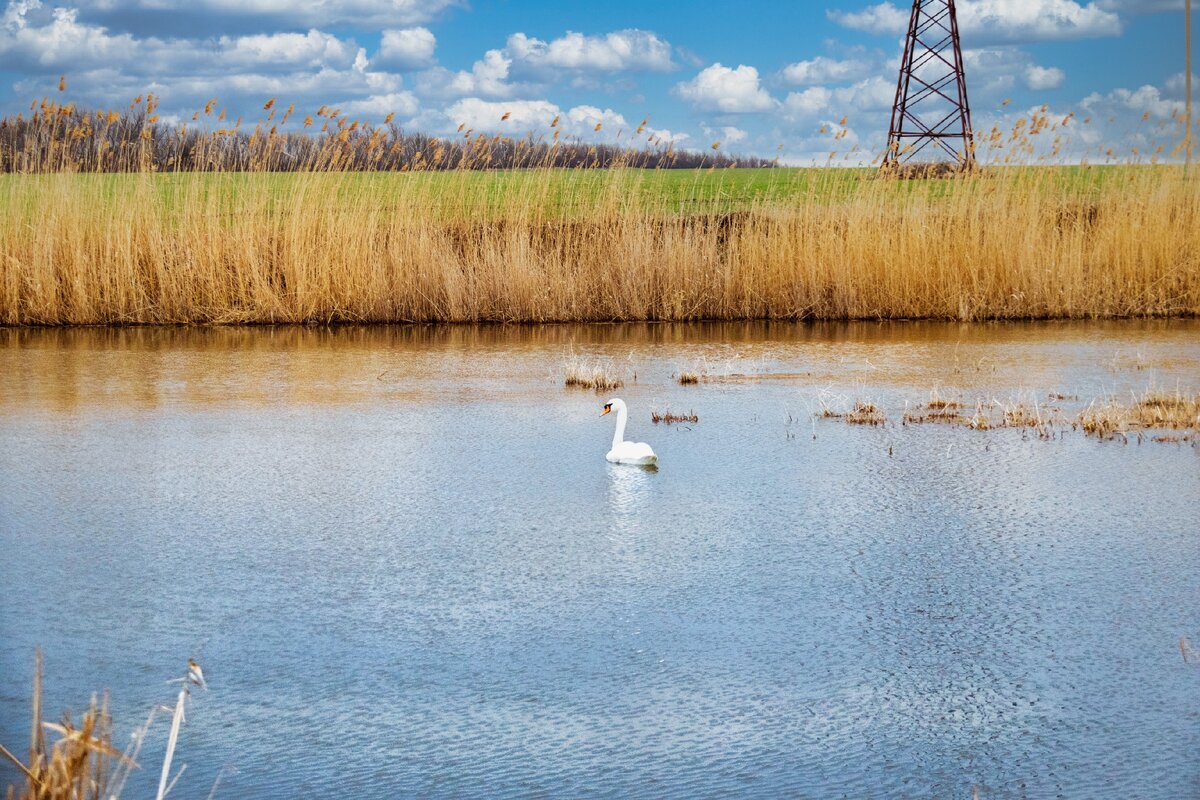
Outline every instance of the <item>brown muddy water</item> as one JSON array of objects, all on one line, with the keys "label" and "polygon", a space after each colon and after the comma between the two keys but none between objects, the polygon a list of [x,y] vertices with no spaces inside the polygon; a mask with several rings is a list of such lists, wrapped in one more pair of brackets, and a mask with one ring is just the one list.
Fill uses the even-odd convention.
[{"label": "brown muddy water", "polygon": [[[795,796],[1180,798],[1200,795],[1200,666],[1181,657],[1181,636],[1200,648],[1200,446],[1097,439],[1062,424],[1046,439],[1028,430],[900,424],[904,412],[937,394],[969,404],[1022,402],[1070,420],[1093,399],[1126,398],[1150,388],[1200,392],[1200,324],[1196,321],[1010,324],[733,324],[494,327],[0,329],[0,742],[20,752],[26,739],[33,647],[45,648],[47,717],[110,688],[121,742],[154,704],[171,702],[181,661],[199,652],[212,690],[195,695],[175,759],[189,764],[172,797],[203,798],[224,769],[218,796],[625,797]],[[628,438],[651,443],[661,458],[657,472],[606,464],[613,422],[597,417],[607,396],[562,387],[570,360],[597,362],[620,379],[631,411]],[[167,733],[160,720],[126,795],[150,795]],[[818,416],[864,399],[888,417],[878,428]],[[650,415],[669,411],[698,421],[654,426]],[[682,370],[703,376],[695,386],[677,383]]]}]

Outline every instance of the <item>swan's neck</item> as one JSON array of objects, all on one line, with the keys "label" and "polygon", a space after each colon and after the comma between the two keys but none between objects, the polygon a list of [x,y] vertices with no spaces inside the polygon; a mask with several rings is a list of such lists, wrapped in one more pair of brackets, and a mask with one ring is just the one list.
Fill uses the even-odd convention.
[{"label": "swan's neck", "polygon": [[627,409],[623,404],[617,407],[616,416],[617,414],[616,426],[613,441],[613,449],[615,449],[623,442],[627,419]]}]

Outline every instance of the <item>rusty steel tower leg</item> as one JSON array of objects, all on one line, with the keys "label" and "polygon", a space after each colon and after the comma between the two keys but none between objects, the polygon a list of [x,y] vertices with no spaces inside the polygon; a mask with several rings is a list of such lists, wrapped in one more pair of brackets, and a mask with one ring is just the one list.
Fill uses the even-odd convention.
[{"label": "rusty steel tower leg", "polygon": [[905,162],[951,160],[963,166],[974,164],[974,146],[970,111],[954,0],[914,0],[899,75],[889,132],[888,150],[884,158],[884,168],[892,167]]}]

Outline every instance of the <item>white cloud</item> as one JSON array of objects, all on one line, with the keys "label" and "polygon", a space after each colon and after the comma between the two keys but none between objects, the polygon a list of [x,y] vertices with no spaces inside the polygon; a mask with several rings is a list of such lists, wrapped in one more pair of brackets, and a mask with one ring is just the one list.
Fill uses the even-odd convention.
[{"label": "white cloud", "polygon": [[586,36],[572,32],[548,42],[517,33],[509,37],[504,48],[490,50],[468,70],[452,71],[438,67],[427,70],[417,76],[417,89],[424,94],[443,97],[487,96],[492,97],[510,97],[538,92],[563,77],[570,77],[573,86],[590,90],[609,88],[631,91],[633,87],[624,81],[606,85],[593,79],[589,73],[611,74],[619,72],[666,71],[675,68],[671,58],[671,46],[654,34],[637,30],[625,30],[598,36]]},{"label": "white cloud", "polygon": [[[590,105],[581,105],[565,109],[546,99],[494,101],[471,97],[459,100],[445,109],[442,125],[451,130],[461,125],[476,132],[505,133],[514,136],[523,136],[530,133],[548,138],[552,133],[551,125],[557,117],[559,121],[557,128],[563,136],[574,137],[591,141],[617,141],[618,134],[627,142],[633,129],[623,115],[611,109],[603,109]],[[670,135],[669,131],[655,132]]]},{"label": "white cloud", "polygon": [[55,8],[47,15],[38,1],[10,4],[0,28],[0,54],[10,65],[23,66],[31,72],[61,72],[75,74],[89,69],[118,68],[130,75],[142,75],[160,80],[174,76],[207,74],[220,75],[249,71],[275,73],[304,69],[350,69],[359,57],[360,49],[355,43],[315,29],[302,33],[274,33],[200,40],[147,38],[139,39],[127,33],[112,34],[105,27],[79,22],[77,9]]},{"label": "white cloud", "polygon": [[1063,70],[1053,67],[1043,67],[1032,63],[1025,70],[1024,77],[1026,86],[1032,90],[1044,90],[1058,88],[1066,78]]},{"label": "white cloud", "polygon": [[344,41],[332,35],[314,29],[305,34],[293,33],[278,33],[237,37],[222,37],[218,40],[215,57],[222,59],[220,65],[222,69],[270,66],[275,69],[330,66],[347,67],[353,65],[359,49],[353,42]]},{"label": "white cloud", "polygon": [[1035,91],[1042,91],[1059,87],[1066,80],[1065,72],[1057,67],[1038,65],[1027,51],[1013,46],[963,49],[964,62],[971,100],[986,103],[1009,97],[1022,87]]},{"label": "white cloud", "polygon": [[55,8],[49,20],[34,21],[28,17],[41,8],[41,2],[32,1],[12,3],[6,9],[3,26],[0,30],[0,54],[11,66],[23,63],[34,67],[87,66],[120,63],[127,60],[136,43],[130,34],[111,35],[103,28],[79,23],[77,9]]},{"label": "white cloud", "polygon": [[847,115],[857,112],[878,112],[890,109],[895,99],[895,83],[880,76],[874,76],[845,87],[830,88],[824,87],[811,87],[800,92],[791,92],[783,103],[786,117],[795,120],[812,120],[820,116],[836,116]]},{"label": "white cloud", "polygon": [[651,72],[665,72],[674,69],[671,45],[653,33],[635,29],[629,29],[598,36],[588,36],[575,32],[569,32],[562,37],[547,42],[518,32],[508,38],[506,48],[512,58],[536,68],[565,69],[606,72],[642,71]]},{"label": "white cloud", "polygon": [[1158,87],[1151,85],[1144,85],[1134,90],[1119,88],[1106,94],[1094,93],[1082,100],[1080,105],[1085,110],[1099,114],[1112,114],[1127,119],[1147,114],[1162,121],[1184,112],[1184,102],[1166,98]]},{"label": "white cloud", "polygon": [[462,0],[322,0],[318,2],[294,2],[290,0],[94,0],[90,5],[90,11],[106,13],[126,11],[206,13],[233,16],[276,17],[288,25],[314,26],[340,23],[366,27],[390,27],[428,22],[450,8],[463,5]]},{"label": "white cloud", "polygon": [[382,31],[380,47],[372,63],[377,66],[403,71],[429,66],[433,61],[436,44],[436,36],[424,26],[404,29],[390,29]]},{"label": "white cloud", "polygon": [[875,71],[877,65],[865,59],[851,59],[839,60],[821,56],[813,59],[794,63],[783,68],[779,76],[786,82],[795,85],[816,85],[837,82],[860,80],[869,76]]},{"label": "white cloud", "polygon": [[519,87],[508,80],[512,61],[505,51],[493,49],[486,52],[483,59],[475,62],[470,71],[452,71],[439,67],[427,70],[417,75],[417,87],[420,92],[428,95],[449,97],[471,95],[483,95],[495,97],[509,97],[516,93]]},{"label": "white cloud", "polygon": [[1166,11],[1182,11],[1184,7],[1184,0],[1097,0],[1096,5],[1105,10],[1129,14],[1147,14],[1160,13]]},{"label": "white cloud", "polygon": [[420,105],[416,98],[409,90],[379,95],[373,95],[363,99],[351,100],[334,105],[350,117],[361,118],[377,122],[381,121],[391,114],[395,114],[399,116],[411,116],[417,113]]},{"label": "white cloud", "polygon": [[751,66],[741,65],[732,69],[718,62],[704,69],[692,80],[677,84],[675,91],[682,98],[697,108],[725,113],[742,113],[766,111],[776,107],[777,103],[761,85],[757,69]]},{"label": "white cloud", "polygon": [[[1083,5],[1073,0],[963,0],[957,7],[960,29],[965,40],[972,45],[1000,42],[1028,42],[1062,40],[1121,35],[1123,25],[1117,13],[1101,8],[1094,1]],[[841,25],[874,34],[904,37],[910,14],[888,1],[856,12],[828,11],[829,18]]]},{"label": "white cloud", "polygon": [[[657,142],[681,142],[690,137],[664,129],[643,128],[641,140],[634,132],[636,125],[631,125],[623,115],[611,109],[587,105],[581,105],[566,109],[546,99],[494,101],[471,97],[458,100],[440,113],[435,112],[424,115],[422,123],[450,134],[461,125],[475,133],[504,134],[519,138],[531,133],[537,137],[551,138],[554,129],[564,138],[585,141],[637,145],[646,143],[650,136]],[[556,117],[559,121],[556,129],[550,127]]]},{"label": "white cloud", "polygon": [[907,29],[910,15],[888,2],[883,2],[855,12],[827,10],[827,17],[842,26],[878,35],[894,34],[902,37]]},{"label": "white cloud", "polygon": [[702,126],[702,129],[707,137],[713,139],[720,141],[725,146],[732,145],[746,140],[749,134],[746,131],[734,126],[724,126],[717,128],[711,128],[707,126]]},{"label": "white cloud", "polygon": [[829,112],[833,94],[827,87],[811,87],[802,91],[789,93],[784,102],[784,109],[787,115],[792,118],[814,118],[821,114]]},{"label": "white cloud", "polygon": [[[458,100],[443,112],[453,126],[461,125],[479,131],[490,131],[504,129],[517,135],[530,131],[542,131],[548,129],[553,119],[561,113],[559,107],[547,100],[521,100],[502,102],[489,101],[473,97]],[[506,113],[510,117],[502,122],[502,118]]]}]

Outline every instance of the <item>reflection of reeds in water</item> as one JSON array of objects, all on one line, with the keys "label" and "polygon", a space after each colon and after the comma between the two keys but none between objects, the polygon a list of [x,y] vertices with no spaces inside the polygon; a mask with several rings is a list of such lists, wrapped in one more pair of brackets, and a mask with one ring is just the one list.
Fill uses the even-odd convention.
[{"label": "reflection of reeds in water", "polygon": [[[633,160],[589,158],[562,170],[555,143],[475,135],[408,141],[326,109],[315,124],[328,129],[311,141],[272,129],[283,120],[269,118],[243,141],[233,127],[162,131],[150,108],[134,118],[84,115],[48,103],[18,127],[24,132],[0,153],[0,169],[43,173],[6,175],[0,190],[0,324],[468,321],[598,321],[724,319],[944,319],[1087,318],[1200,313],[1200,266],[1193,232],[1200,227],[1200,190],[1174,166],[1135,163],[1104,167],[1011,166],[911,182],[877,177],[875,170],[646,170]],[[1022,141],[1081,123],[1049,120],[1040,112],[1010,138],[996,139],[996,161],[1021,153]],[[79,174],[107,166],[113,158],[126,174]],[[499,162],[526,167],[509,171],[490,169]],[[161,173],[180,164],[200,171]]]}]

